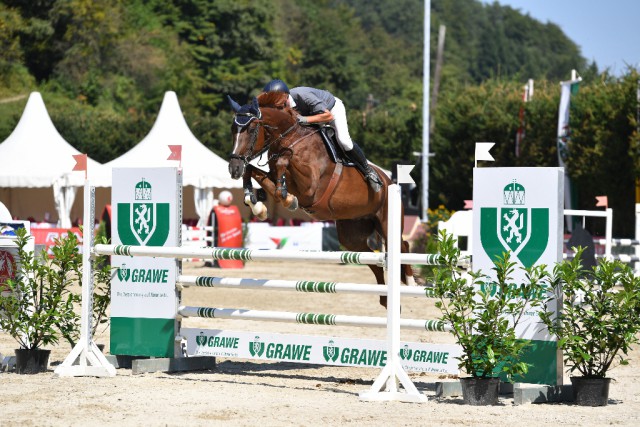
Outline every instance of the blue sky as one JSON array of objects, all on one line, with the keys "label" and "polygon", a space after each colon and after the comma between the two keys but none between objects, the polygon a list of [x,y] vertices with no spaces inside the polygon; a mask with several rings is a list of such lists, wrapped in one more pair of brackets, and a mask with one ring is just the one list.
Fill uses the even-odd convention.
[{"label": "blue sky", "polygon": [[[624,74],[627,69],[627,64],[640,68],[640,0],[496,0],[500,5],[507,5],[544,23],[551,22],[559,26],[565,34],[581,48],[581,53],[588,61],[595,60],[600,71],[609,68],[612,74],[617,75]],[[480,0],[484,3],[492,4],[495,0]]]}]

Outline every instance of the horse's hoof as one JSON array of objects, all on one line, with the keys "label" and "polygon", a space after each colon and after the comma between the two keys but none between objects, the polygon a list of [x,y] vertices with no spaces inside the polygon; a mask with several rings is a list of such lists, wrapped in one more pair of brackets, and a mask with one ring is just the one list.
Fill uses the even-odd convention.
[{"label": "horse's hoof", "polygon": [[297,197],[290,194],[289,194],[286,199],[286,206],[289,211],[293,211],[297,210],[299,206]]},{"label": "horse's hoof", "polygon": [[383,249],[383,242],[381,237],[377,232],[373,232],[372,234],[368,236],[367,241],[367,246],[373,251],[382,251]]},{"label": "horse's hoof", "polygon": [[409,286],[416,286],[418,285],[414,277],[412,276],[407,275],[406,280],[406,285]]},{"label": "horse's hoof", "polygon": [[253,213],[257,216],[260,221],[267,219],[267,214],[268,212],[266,206],[261,202],[259,202],[254,205],[252,209]]},{"label": "horse's hoof", "polygon": [[379,302],[381,306],[383,306],[386,310],[387,308],[387,296],[380,296],[379,298]]}]

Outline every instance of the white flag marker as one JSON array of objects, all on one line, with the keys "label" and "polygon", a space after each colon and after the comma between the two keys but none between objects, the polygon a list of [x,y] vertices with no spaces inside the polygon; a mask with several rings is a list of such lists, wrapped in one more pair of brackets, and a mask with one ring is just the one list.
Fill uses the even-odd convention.
[{"label": "white flag marker", "polygon": [[397,184],[415,184],[415,182],[410,175],[410,173],[416,165],[397,165]]},{"label": "white flag marker", "polygon": [[493,161],[495,160],[492,156],[489,151],[496,144],[493,142],[476,142],[475,155],[475,167],[477,167],[477,160],[489,161]]}]

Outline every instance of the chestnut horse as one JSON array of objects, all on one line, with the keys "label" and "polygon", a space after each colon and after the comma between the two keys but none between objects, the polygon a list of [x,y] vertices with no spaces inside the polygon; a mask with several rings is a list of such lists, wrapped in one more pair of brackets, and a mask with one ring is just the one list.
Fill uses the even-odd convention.
[{"label": "chestnut horse", "polygon": [[[379,167],[372,165],[383,182],[381,190],[377,193],[372,190],[363,176],[356,168],[343,165],[340,161],[334,162],[328,153],[317,126],[302,126],[296,121],[297,112],[286,105],[287,94],[277,92],[261,93],[249,104],[242,106],[228,98],[235,113],[232,127],[233,149],[229,162],[230,175],[234,180],[242,177],[245,197],[244,201],[261,220],[267,219],[267,207],[255,197],[252,186],[251,178],[255,179],[267,193],[290,210],[300,207],[314,220],[335,220],[339,242],[348,250],[356,252],[370,252],[377,243],[386,243],[387,225],[387,188],[391,181]],[[249,163],[267,152],[269,171],[265,172]],[[384,269],[376,265],[369,265],[376,278],[378,284],[384,284]],[[411,267],[405,264],[402,269],[402,280],[406,283],[414,284]],[[403,252],[408,252],[409,244],[403,240],[401,247]],[[386,307],[386,296],[380,296],[380,303]]]}]

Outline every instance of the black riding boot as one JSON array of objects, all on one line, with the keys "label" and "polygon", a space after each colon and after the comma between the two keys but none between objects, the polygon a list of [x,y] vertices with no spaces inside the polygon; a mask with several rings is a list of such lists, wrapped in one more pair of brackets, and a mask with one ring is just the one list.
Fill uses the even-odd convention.
[{"label": "black riding boot", "polygon": [[356,165],[363,174],[371,187],[375,192],[379,192],[382,186],[382,182],[379,177],[375,170],[371,168],[366,159],[364,154],[360,148],[356,143],[353,143],[353,149],[347,152],[347,154]]}]

